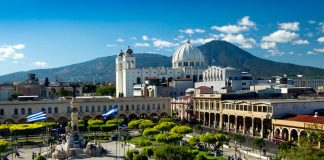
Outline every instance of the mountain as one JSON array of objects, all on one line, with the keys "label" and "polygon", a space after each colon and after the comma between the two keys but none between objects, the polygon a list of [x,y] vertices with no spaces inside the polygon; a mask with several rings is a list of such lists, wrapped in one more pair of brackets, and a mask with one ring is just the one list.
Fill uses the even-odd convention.
[{"label": "mountain", "polygon": [[[116,56],[108,56],[104,57],[98,58],[88,61],[82,63],[74,64],[62,67],[49,69],[42,69],[32,70],[24,72],[17,72],[1,76],[0,77],[0,83],[18,81],[24,81],[27,77],[28,73],[35,73],[39,79],[43,79],[48,76],[50,81],[53,81],[57,79],[61,81],[77,81],[94,82],[92,81],[101,82],[113,82],[115,79],[115,60]],[[162,55],[145,53],[135,53],[136,59],[136,65],[139,67],[150,67],[171,66],[171,57],[167,57]]]},{"label": "mountain", "polygon": [[[228,42],[216,40],[207,43],[199,47],[199,48],[205,56],[208,65],[229,66],[236,68],[252,73],[257,76],[264,76],[281,75],[285,74],[290,75],[302,74],[306,76],[313,76],[324,75],[324,69],[306,66],[302,66],[293,64],[276,62],[259,58],[251,54]],[[107,56],[84,62],[57,68],[47,69],[40,69],[23,72],[17,72],[1,76],[0,77],[0,83],[4,82],[21,81],[26,79],[28,73],[35,73],[39,79],[43,79],[48,76],[51,82],[57,79],[61,81],[84,81],[91,82],[95,81],[98,82],[107,81],[114,82],[115,78],[115,56]],[[162,66],[171,67],[171,57],[156,54],[142,53],[135,53],[137,67],[155,67]]]},{"label": "mountain", "polygon": [[301,74],[307,76],[319,76],[324,75],[324,69],[306,66],[297,65],[288,63],[284,63],[276,62],[260,58],[257,57],[251,54],[232,44],[225,41],[221,41],[217,40],[218,41],[212,41],[205,44],[199,47],[198,47],[202,52],[204,54],[208,64],[210,65],[229,66],[246,71],[255,75],[260,76],[286,75],[292,75]]}]

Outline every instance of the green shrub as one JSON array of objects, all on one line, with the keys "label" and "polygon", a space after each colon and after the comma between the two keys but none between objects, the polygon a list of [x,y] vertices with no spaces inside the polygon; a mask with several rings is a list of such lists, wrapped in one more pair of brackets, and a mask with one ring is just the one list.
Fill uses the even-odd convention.
[{"label": "green shrub", "polygon": [[100,128],[101,131],[106,132],[112,131],[116,129],[117,129],[117,124],[113,124],[107,123],[109,124],[106,123],[105,125],[101,125]]},{"label": "green shrub", "polygon": [[103,120],[90,119],[89,121],[88,119],[88,125],[91,125],[89,126],[94,125],[103,125],[104,124]]},{"label": "green shrub", "polygon": [[172,118],[161,118],[158,123],[161,124],[159,123],[166,122],[174,122],[174,119]]},{"label": "green shrub", "polygon": [[135,154],[133,158],[133,160],[148,160],[148,157],[142,154]]},{"label": "green shrub", "polygon": [[39,155],[34,159],[37,160],[46,160],[46,158],[40,155]]},{"label": "green shrub", "polygon": [[154,154],[154,148],[151,146],[147,146],[142,148],[143,150],[143,154],[149,156],[153,156]]},{"label": "green shrub", "polygon": [[10,129],[11,134],[16,135],[27,135],[40,134],[42,132],[42,128],[45,127],[41,124],[14,124],[16,125],[11,125],[9,129]]},{"label": "green shrub", "polygon": [[4,152],[8,146],[8,142],[3,140],[0,140],[0,152]]},{"label": "green shrub", "polygon": [[133,160],[134,155],[139,154],[139,151],[134,149],[130,149],[132,150],[128,150],[126,153],[126,155],[129,160]]},{"label": "green shrub", "polygon": [[[107,120],[106,122],[107,126],[109,124],[116,124],[117,126],[118,122],[118,120],[116,119],[112,119],[114,120]],[[120,121],[119,121],[120,124],[122,122]]]},{"label": "green shrub", "polygon": [[88,131],[100,131],[100,126],[102,125],[90,125],[87,127]]}]

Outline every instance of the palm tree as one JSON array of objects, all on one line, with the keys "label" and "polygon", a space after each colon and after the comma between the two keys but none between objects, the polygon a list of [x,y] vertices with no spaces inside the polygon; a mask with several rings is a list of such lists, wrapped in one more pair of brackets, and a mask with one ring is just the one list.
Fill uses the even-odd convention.
[{"label": "palm tree", "polygon": [[263,138],[254,138],[253,141],[253,148],[258,148],[260,151],[260,160],[261,158],[261,151],[264,146],[265,146],[265,142],[264,142]]},{"label": "palm tree", "polygon": [[238,142],[240,144],[240,148],[241,148],[241,144],[245,142],[245,136],[244,136],[240,134],[235,134],[234,139],[234,141]]}]

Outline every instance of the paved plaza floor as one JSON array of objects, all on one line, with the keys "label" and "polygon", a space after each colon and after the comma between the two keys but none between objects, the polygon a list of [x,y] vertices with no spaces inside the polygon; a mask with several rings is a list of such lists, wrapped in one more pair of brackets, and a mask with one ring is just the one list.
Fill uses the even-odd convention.
[{"label": "paved plaza floor", "polygon": [[[107,154],[101,157],[82,158],[82,159],[101,160],[105,159],[105,160],[124,159],[123,157],[128,149],[134,149],[134,147],[129,145],[124,146],[121,142],[118,142],[117,144],[117,149],[116,147],[116,141],[112,141],[114,142],[105,143],[101,143],[101,144],[108,152]],[[34,151],[37,155],[40,151],[41,149],[43,155],[47,153],[47,148],[45,147],[42,148],[22,148],[18,149],[20,156],[21,157],[17,157],[10,155],[9,154],[8,159],[19,160],[32,160],[32,154]],[[50,160],[51,160],[51,158],[47,158]],[[116,152],[117,154],[117,159],[116,156]],[[74,158],[77,159],[81,159],[79,158]]]}]

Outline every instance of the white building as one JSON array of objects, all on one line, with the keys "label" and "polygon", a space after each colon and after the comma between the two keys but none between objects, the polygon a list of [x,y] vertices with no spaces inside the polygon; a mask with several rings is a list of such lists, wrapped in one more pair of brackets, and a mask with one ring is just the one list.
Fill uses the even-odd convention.
[{"label": "white building", "polygon": [[159,67],[153,68],[154,67],[144,68],[136,68],[136,59],[132,50],[133,49],[128,48],[125,53],[121,51],[116,58],[116,96],[124,96],[126,97],[133,96],[133,86],[136,84],[143,84],[144,79],[147,78],[153,77],[161,79],[161,82],[171,81],[174,79],[187,78],[191,78],[193,82],[202,81],[203,77],[202,73],[206,65],[204,57],[200,50],[196,47],[191,44],[189,40],[177,49],[173,56],[172,61],[172,68],[163,67]]},{"label": "white building", "polygon": [[222,93],[226,93],[234,91],[242,90],[246,90],[249,88],[252,81],[253,80],[249,79],[242,80],[242,74],[239,70],[229,67],[224,67],[226,68],[215,66],[211,66],[203,72],[203,82],[199,82],[195,83],[195,88],[197,88],[201,86],[206,86],[212,88],[214,92]]}]

